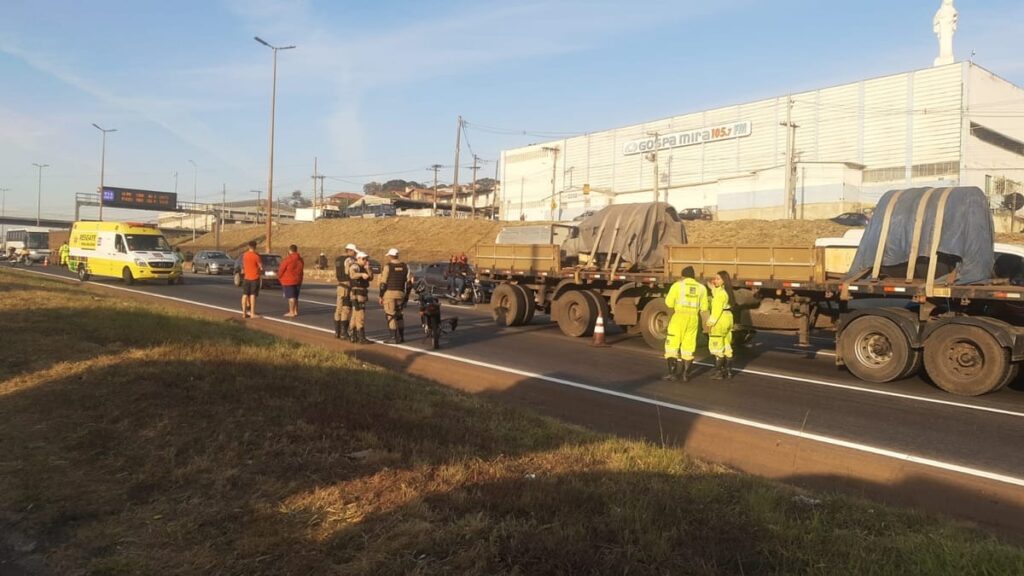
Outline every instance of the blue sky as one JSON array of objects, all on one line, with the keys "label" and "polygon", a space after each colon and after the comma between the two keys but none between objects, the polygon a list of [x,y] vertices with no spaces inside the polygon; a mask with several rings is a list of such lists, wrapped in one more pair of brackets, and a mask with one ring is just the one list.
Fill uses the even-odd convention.
[{"label": "blue sky", "polygon": [[[5,210],[10,214],[35,215],[38,171],[31,163],[44,163],[42,215],[71,218],[75,192],[94,192],[99,182],[101,134],[91,124],[119,130],[107,136],[107,185],[173,191],[177,171],[179,196],[190,201],[196,176],[198,201],[219,202],[223,184],[229,199],[250,198],[267,187],[271,51],[252,40],[256,34],[276,45],[296,44],[298,49],[279,53],[274,195],[299,189],[309,196],[314,155],[318,157],[328,193],[361,190],[363,182],[396,178],[430,181],[429,165],[442,163],[441,181],[451,181],[457,115],[467,119],[469,146],[483,159],[493,161],[501,150],[547,139],[544,134],[581,133],[929,66],[938,49],[930,24],[939,0],[867,0],[857,1],[787,0],[506,2],[470,1],[403,2],[244,0],[168,1],[87,1],[5,0],[0,32],[0,188],[8,188]],[[1020,0],[960,0],[955,56],[974,61],[1018,85],[1024,85],[1024,56],[1018,40],[1024,5]],[[494,162],[484,164],[480,175],[494,176]],[[471,152],[463,147],[462,165],[471,165]]]}]

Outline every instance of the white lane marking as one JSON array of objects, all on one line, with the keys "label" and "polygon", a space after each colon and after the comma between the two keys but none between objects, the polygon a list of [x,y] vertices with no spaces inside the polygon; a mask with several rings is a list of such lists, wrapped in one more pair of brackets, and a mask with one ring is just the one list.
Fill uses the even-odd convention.
[{"label": "white lane marking", "polygon": [[[391,344],[391,346],[409,351],[503,372],[633,401],[758,429],[886,457],[898,460],[1009,484],[1024,487],[1024,479],[980,469],[841,439],[765,423],[716,412],[689,407],[581,383],[570,380],[460,357],[441,352],[426,350],[402,344]],[[116,286],[97,284],[108,288],[236,313],[240,311],[208,304]],[[298,323],[293,321],[267,317],[265,319],[328,333],[333,330]],[[956,403],[878,391],[883,394],[945,404],[960,405]],[[800,378],[772,374],[746,369],[741,372],[793,380],[805,380]],[[977,406],[961,405],[966,407],[1017,416],[1024,416],[1024,414]],[[859,388],[820,381],[811,381],[823,385],[841,388]],[[48,273],[29,271],[38,274],[68,280],[68,278]]]},{"label": "white lane marking", "polygon": [[[851,384],[846,384],[778,373],[762,371],[750,368],[736,369],[736,371],[770,378],[872,394],[972,410],[1024,418],[1024,413],[1010,410],[935,398],[865,387]],[[133,290],[121,287],[104,284],[94,284],[100,286],[154,296],[216,309],[230,311],[241,314],[240,311],[168,296]],[[76,281],[66,277],[48,273],[26,270],[33,273],[62,279]],[[280,322],[300,326],[308,326],[297,322],[267,317],[263,317]],[[648,355],[661,357],[653,349]],[[712,366],[712,364],[705,362],[696,363],[705,366]],[[331,332],[327,329],[315,328],[315,329]]]},{"label": "white lane marking", "polygon": [[787,351],[791,352],[795,352],[803,354],[810,354],[826,356],[836,356],[836,353],[828,351],[821,350],[807,349],[789,348],[783,347],[776,347],[775,350]]}]

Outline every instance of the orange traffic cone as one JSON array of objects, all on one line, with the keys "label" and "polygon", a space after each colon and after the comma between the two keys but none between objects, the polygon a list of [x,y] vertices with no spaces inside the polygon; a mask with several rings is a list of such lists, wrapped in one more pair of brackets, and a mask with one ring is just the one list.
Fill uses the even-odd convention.
[{"label": "orange traffic cone", "polygon": [[48,256],[44,256],[43,266],[49,266],[49,260]]},{"label": "orange traffic cone", "polygon": [[595,347],[607,347],[605,339],[605,330],[603,318],[603,315],[599,312],[595,325],[593,333],[593,340],[591,345]]}]

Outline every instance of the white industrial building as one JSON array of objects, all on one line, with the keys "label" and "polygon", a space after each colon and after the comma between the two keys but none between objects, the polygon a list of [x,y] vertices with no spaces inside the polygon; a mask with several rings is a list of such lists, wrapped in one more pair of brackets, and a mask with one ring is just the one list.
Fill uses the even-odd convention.
[{"label": "white industrial building", "polygon": [[1003,194],[1024,178],[1024,90],[971,62],[960,62],[719,108],[503,151],[501,157],[501,207],[504,220],[564,220],[609,204],[647,202],[656,197],[680,208],[701,207],[712,209],[718,219],[830,217],[842,212],[872,207],[885,190],[915,186],[975,185],[991,194],[993,208],[999,207]]}]

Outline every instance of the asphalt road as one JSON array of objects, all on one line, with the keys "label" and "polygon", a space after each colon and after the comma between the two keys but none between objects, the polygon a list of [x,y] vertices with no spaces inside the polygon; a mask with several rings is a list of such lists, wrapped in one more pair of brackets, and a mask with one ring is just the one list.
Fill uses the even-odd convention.
[{"label": "asphalt road", "polygon": [[[611,331],[608,348],[591,347],[589,339],[566,338],[544,315],[538,315],[531,326],[511,328],[494,326],[488,310],[444,304],[443,316],[459,316],[458,330],[442,339],[441,351],[450,358],[543,380],[552,386],[567,385],[616,396],[623,402],[645,401],[768,431],[798,431],[801,437],[940,468],[946,473],[974,475],[1024,490],[1024,389],[1020,384],[979,398],[960,398],[940,391],[919,377],[881,386],[863,382],[835,366],[833,341],[824,333],[812,338],[812,349],[797,349],[795,335],[759,333],[752,348],[738,354],[735,364],[739,371],[731,381],[709,380],[710,363],[704,359],[694,379],[685,384],[660,381],[665,366],[658,352],[647,347],[640,338]],[[300,300],[300,317],[285,319],[286,304],[279,289],[265,289],[258,299],[257,312],[265,317],[253,322],[285,322],[297,328],[309,327],[333,331],[334,286],[305,285]],[[240,310],[240,290],[226,277],[187,275],[185,285],[138,284],[131,289],[236,311]],[[368,312],[367,336],[379,340],[387,336],[382,309],[373,301]],[[407,309],[406,346],[426,350],[430,347],[419,339],[415,301]],[[99,279],[95,283],[123,289],[117,280]],[[53,267],[37,271],[71,277]]]}]

